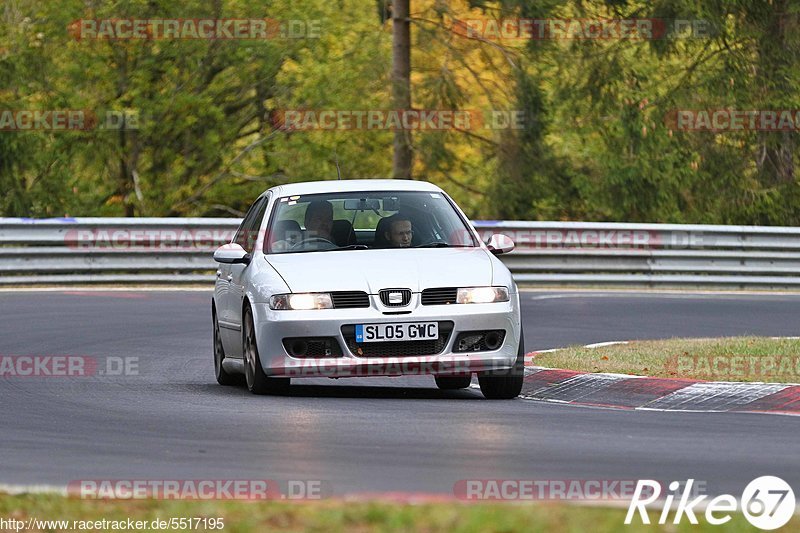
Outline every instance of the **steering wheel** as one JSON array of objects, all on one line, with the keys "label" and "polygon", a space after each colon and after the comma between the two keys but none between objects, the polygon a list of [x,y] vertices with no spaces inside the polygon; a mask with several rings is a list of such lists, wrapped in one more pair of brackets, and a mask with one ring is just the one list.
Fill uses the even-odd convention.
[{"label": "steering wheel", "polygon": [[437,245],[441,245],[442,247],[446,247],[450,245],[447,242],[443,240],[438,238],[434,238],[434,239],[430,241],[425,243],[419,244],[412,247],[436,247]]},{"label": "steering wheel", "polygon": [[302,248],[309,244],[319,244],[328,245],[332,248],[336,248],[338,246],[327,239],[319,237],[309,237],[301,240],[293,245],[292,249]]}]

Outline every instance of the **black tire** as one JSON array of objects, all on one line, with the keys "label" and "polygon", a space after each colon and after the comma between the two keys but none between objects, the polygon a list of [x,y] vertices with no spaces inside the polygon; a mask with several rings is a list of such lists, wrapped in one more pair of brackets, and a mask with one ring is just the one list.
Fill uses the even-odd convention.
[{"label": "black tire", "polygon": [[259,395],[272,394],[279,394],[288,392],[290,382],[290,378],[280,378],[268,377],[264,372],[261,363],[256,340],[252,311],[246,306],[243,317],[243,350],[246,382],[248,389],[251,393]]},{"label": "black tire", "polygon": [[437,387],[442,390],[451,390],[464,389],[469,387],[471,383],[471,374],[464,376],[435,376],[435,379]]},{"label": "black tire", "polygon": [[241,375],[233,374],[227,372],[222,365],[222,362],[225,358],[224,349],[222,345],[216,313],[212,311],[213,327],[213,344],[214,360],[215,376],[217,381],[220,385],[227,386],[237,385],[242,382]]},{"label": "black tire", "polygon": [[525,354],[522,328],[520,328],[520,339],[516,361],[512,369],[500,371],[480,373],[478,375],[478,379],[481,391],[486,399],[494,400],[511,399],[515,398],[520,394],[522,387],[524,375],[524,358]]}]

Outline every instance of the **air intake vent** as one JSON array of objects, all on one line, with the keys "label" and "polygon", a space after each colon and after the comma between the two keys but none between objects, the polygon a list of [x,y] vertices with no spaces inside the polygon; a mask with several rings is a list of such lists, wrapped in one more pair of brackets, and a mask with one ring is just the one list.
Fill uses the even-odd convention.
[{"label": "air intake vent", "polygon": [[505,340],[506,330],[489,330],[487,331],[477,331],[463,332],[458,335],[454,344],[453,352],[466,352],[491,351],[499,349]]},{"label": "air intake vent", "polygon": [[430,288],[422,291],[421,301],[422,305],[440,305],[453,304],[456,302],[457,292],[457,288]]},{"label": "air intake vent", "polygon": [[342,351],[339,342],[334,337],[299,337],[295,338],[283,338],[283,344],[288,354],[294,357],[321,357],[342,356]]},{"label": "air intake vent", "polygon": [[342,291],[331,293],[334,308],[340,309],[349,308],[366,308],[370,307],[369,297],[366,292],[358,291]]}]

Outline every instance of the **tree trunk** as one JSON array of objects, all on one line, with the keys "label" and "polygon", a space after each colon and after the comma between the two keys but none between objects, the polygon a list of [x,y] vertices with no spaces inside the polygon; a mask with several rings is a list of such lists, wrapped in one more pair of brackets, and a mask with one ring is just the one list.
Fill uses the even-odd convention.
[{"label": "tree trunk", "polygon": [[[796,93],[789,77],[796,63],[795,57],[797,41],[793,34],[798,28],[798,14],[791,9],[789,0],[776,0],[769,12],[766,29],[759,45],[759,56],[760,76],[763,81],[764,107],[778,112],[791,107],[789,103],[795,98]],[[766,156],[759,161],[761,169],[769,176],[769,186],[784,184],[792,185],[795,181],[795,138],[791,131],[763,132],[759,135],[762,153]],[[791,45],[790,38],[794,41]]]},{"label": "tree trunk", "polygon": [[[400,112],[411,109],[410,60],[410,22],[409,18],[410,0],[393,0],[392,5],[393,33],[393,51],[392,92],[394,109]],[[397,179],[411,179],[413,160],[411,131],[398,128],[394,135],[393,177]]]}]

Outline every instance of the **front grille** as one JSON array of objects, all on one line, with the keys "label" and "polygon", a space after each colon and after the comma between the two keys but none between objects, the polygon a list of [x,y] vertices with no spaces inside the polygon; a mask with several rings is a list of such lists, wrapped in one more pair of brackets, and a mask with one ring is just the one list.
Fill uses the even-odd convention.
[{"label": "front grille", "polygon": [[342,351],[339,343],[334,337],[298,337],[294,338],[283,338],[283,344],[288,354],[294,357],[313,357],[342,356]]},{"label": "front grille", "polygon": [[485,331],[477,331],[463,332],[458,335],[455,341],[453,349],[454,352],[466,352],[491,351],[499,349],[502,345],[506,335],[506,330],[487,330]]},{"label": "front grille", "polygon": [[340,309],[349,308],[366,308],[370,307],[370,303],[368,293],[361,291],[341,291],[339,292],[332,292],[331,296],[334,308]]},{"label": "front grille", "polygon": [[347,344],[348,349],[355,355],[363,357],[406,357],[435,355],[440,353],[445,349],[454,327],[453,321],[439,321],[438,325],[439,337],[434,340],[357,343],[355,339],[355,325],[348,325],[342,326],[341,330]]},{"label": "front grille", "polygon": [[[412,292],[408,289],[384,289],[379,291],[379,296],[382,303],[388,307],[398,307],[407,306],[410,302]],[[392,302],[390,298],[390,294],[396,294],[400,294],[400,302]]]},{"label": "front grille", "polygon": [[422,305],[443,305],[456,303],[457,293],[457,288],[430,288],[422,291],[421,300]]}]

